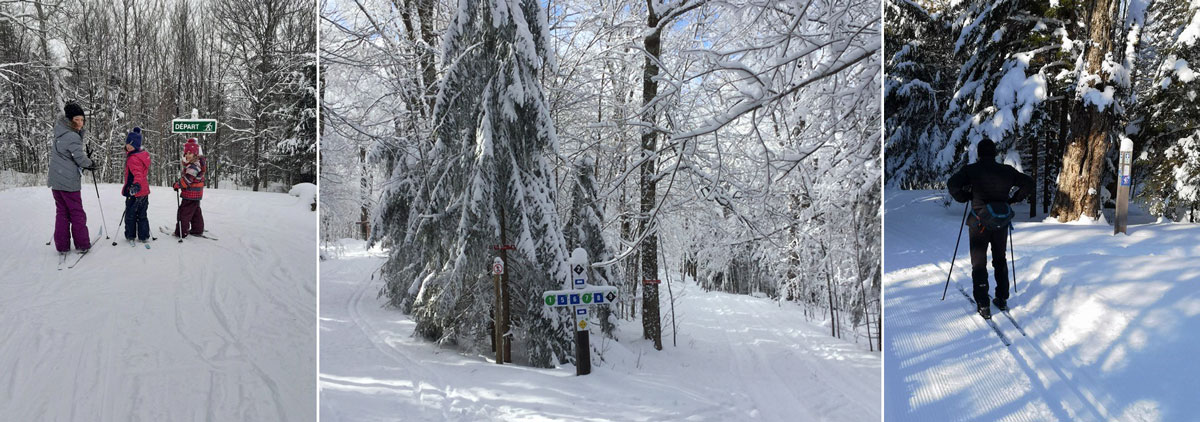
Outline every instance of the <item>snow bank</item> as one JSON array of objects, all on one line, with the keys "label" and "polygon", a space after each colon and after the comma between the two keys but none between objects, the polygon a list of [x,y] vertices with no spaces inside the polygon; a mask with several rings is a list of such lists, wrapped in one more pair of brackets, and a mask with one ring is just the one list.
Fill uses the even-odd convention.
[{"label": "snow bank", "polygon": [[43,174],[36,174],[20,173],[13,170],[5,169],[0,171],[0,190],[18,187],[33,187],[46,185],[47,177]]},{"label": "snow bank", "polygon": [[318,190],[316,185],[311,183],[302,183],[295,185],[288,191],[288,195],[299,197],[301,203],[306,205],[315,203]]}]

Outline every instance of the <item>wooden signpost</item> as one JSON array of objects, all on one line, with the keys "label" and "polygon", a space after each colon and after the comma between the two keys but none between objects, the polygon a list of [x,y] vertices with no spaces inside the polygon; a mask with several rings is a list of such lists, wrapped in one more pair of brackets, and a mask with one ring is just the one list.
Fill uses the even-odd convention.
[{"label": "wooden signpost", "polygon": [[491,245],[489,249],[499,252],[499,256],[494,258],[491,269],[494,278],[495,290],[495,298],[493,322],[494,326],[494,340],[497,364],[502,364],[506,362],[512,362],[511,351],[511,342],[508,336],[509,326],[508,316],[510,315],[509,308],[509,301],[507,289],[508,275],[505,271],[505,264],[507,260],[507,251],[516,249],[514,245],[501,244],[499,245]]}]

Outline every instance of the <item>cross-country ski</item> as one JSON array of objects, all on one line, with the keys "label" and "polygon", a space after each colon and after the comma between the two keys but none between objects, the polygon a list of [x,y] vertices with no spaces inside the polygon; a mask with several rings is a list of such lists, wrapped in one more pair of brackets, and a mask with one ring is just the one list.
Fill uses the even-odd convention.
[{"label": "cross-country ski", "polygon": [[[1012,342],[1009,338],[999,327],[993,319],[990,317],[982,317],[983,320],[998,337],[1005,346],[1011,346]],[[972,296],[959,286],[956,286],[963,296],[971,303],[972,307],[976,307],[977,305]]]}]

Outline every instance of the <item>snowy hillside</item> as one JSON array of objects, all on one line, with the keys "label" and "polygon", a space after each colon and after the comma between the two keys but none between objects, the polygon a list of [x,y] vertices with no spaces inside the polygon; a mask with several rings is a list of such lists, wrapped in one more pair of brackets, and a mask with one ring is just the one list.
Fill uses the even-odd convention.
[{"label": "snowy hillside", "polygon": [[[1015,229],[1016,288],[1009,301],[1014,319],[1024,328],[1025,335],[999,313],[993,319],[1013,343],[1007,348],[973,311],[973,307],[955,286],[971,291],[970,270],[965,233],[945,302],[940,300],[962,213],[961,203],[944,208],[940,191],[890,191],[885,196],[886,386],[885,410],[889,421],[1192,421],[1200,411],[1200,380],[1195,369],[1200,319],[1200,224],[1152,223],[1144,216],[1130,218],[1129,235],[1113,236],[1110,225],[1019,221]],[[1028,216],[1028,206],[1017,205],[1018,216]]]},{"label": "snowy hillside", "polygon": [[362,243],[346,243],[340,259],[324,261],[321,266],[321,419],[326,422],[403,420],[407,421],[674,420],[703,421],[879,421],[880,356],[858,345],[828,336],[828,329],[806,322],[800,307],[789,304],[779,305],[770,300],[701,290],[692,283],[676,309],[681,321],[678,347],[671,347],[669,336],[664,336],[665,350],[656,353],[649,342],[641,339],[640,322],[624,322],[619,344],[593,333],[592,346],[604,351],[604,362],[593,353],[593,374],[578,378],[570,364],[552,370],[513,365],[496,365],[485,356],[468,356],[413,338],[413,321],[397,311],[381,307],[383,300],[376,296],[383,282],[370,274],[384,263],[380,251],[364,251]]},{"label": "snowy hillside", "polygon": [[[11,421],[315,421],[315,349],[316,221],[308,204],[285,194],[206,189],[202,205],[207,228],[218,240],[188,238],[182,245],[156,228],[173,225],[176,204],[170,187],[152,186],[148,216],[155,237],[150,249],[126,244],[116,228],[124,206],[119,184],[99,185],[111,240],[101,238],[75,268],[58,271],[55,247],[46,245],[54,228],[55,208],[49,189],[43,187],[0,190],[0,292],[0,393],[0,419]],[[93,185],[84,184],[82,196],[93,238],[103,225]]]}]

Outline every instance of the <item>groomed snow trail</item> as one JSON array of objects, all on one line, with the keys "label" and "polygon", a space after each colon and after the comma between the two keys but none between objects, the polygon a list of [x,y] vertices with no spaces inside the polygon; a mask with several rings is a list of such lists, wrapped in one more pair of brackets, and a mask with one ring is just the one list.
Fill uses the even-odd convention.
[{"label": "groomed snow trail", "polygon": [[577,378],[570,364],[554,369],[539,369],[516,365],[497,365],[485,356],[466,356],[412,337],[413,321],[397,311],[382,306],[384,299],[376,297],[383,281],[371,275],[384,261],[377,251],[364,252],[361,242],[350,245],[344,258],[321,262],[321,420],[325,422],[356,421],[523,421],[556,420],[589,421],[720,421],[743,420],[782,421],[871,421],[880,419],[880,356],[860,346],[830,337],[826,328],[807,323],[800,308],[753,297],[706,292],[691,284],[676,310],[681,322],[678,347],[673,347],[669,336],[664,336],[664,350],[659,352],[641,338],[640,324],[626,321],[618,343],[592,333],[593,348],[605,350],[605,362],[593,355],[593,374]]},{"label": "groomed snow trail", "polygon": [[[99,185],[111,240],[102,237],[74,269],[56,270],[57,255],[53,246],[45,246],[53,231],[54,203],[48,188],[19,188],[0,191],[0,292],[0,387],[0,419],[14,421],[316,421],[315,245],[316,221],[307,204],[284,194],[207,189],[202,204],[207,228],[222,240],[187,239],[182,245],[158,232],[157,226],[174,226],[176,204],[170,187],[152,186],[148,216],[153,236],[159,237],[148,251],[140,245],[130,247],[116,227],[124,206],[119,185]],[[94,187],[85,183],[82,196],[93,238],[102,225]]]},{"label": "groomed snow trail", "polygon": [[[1195,392],[1200,390],[1199,365],[1190,351],[1200,347],[1200,262],[1200,226],[1192,224],[1152,223],[1143,215],[1131,218],[1130,235],[1112,236],[1111,225],[1069,223],[1017,221],[1014,239],[1016,254],[1016,288],[1010,299],[1011,313],[1027,332],[1025,337],[997,311],[993,319],[1014,343],[1006,348],[952,284],[944,301],[940,301],[962,214],[962,204],[943,207],[941,192],[889,190],[885,196],[885,412],[889,421],[1162,421],[1189,420],[1200,411]],[[969,245],[964,232],[951,281],[971,292]],[[1028,206],[1017,206],[1018,216],[1028,216]]]}]

